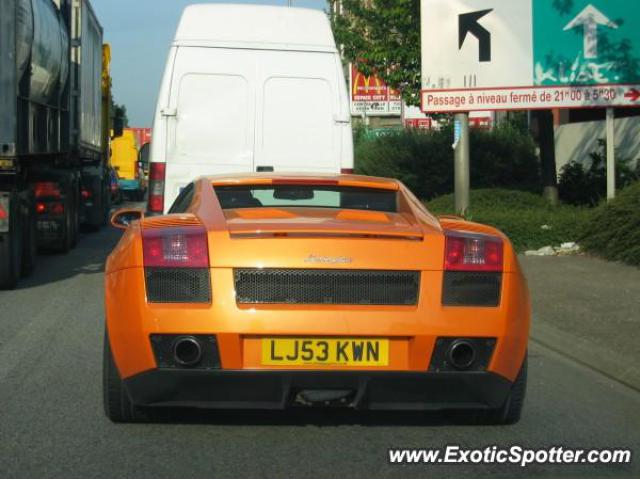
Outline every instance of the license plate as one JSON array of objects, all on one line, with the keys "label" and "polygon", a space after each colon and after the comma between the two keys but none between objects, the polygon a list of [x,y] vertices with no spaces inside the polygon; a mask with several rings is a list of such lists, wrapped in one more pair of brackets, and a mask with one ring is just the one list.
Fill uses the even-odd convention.
[{"label": "license plate", "polygon": [[389,361],[389,339],[353,338],[262,338],[262,365],[318,365],[329,366],[333,365],[354,366],[387,366]]}]

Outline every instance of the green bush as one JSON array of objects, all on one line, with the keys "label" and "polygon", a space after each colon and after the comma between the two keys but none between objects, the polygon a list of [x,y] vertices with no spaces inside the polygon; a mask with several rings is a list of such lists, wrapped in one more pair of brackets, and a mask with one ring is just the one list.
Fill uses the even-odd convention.
[{"label": "green bush", "polygon": [[616,199],[607,204],[602,205],[594,211],[589,220],[584,226],[580,239],[580,243],[586,250],[609,260],[625,262],[632,265],[640,266],[640,183],[636,183],[623,190]]},{"label": "green bush", "polygon": [[[561,200],[566,203],[577,205],[597,206],[606,196],[606,141],[600,139],[598,149],[590,154],[589,166],[585,167],[582,163],[575,161],[570,162],[563,167],[560,175],[558,189]],[[640,161],[634,171],[631,166],[631,160],[623,158],[617,158],[616,165],[616,184],[618,188],[623,188],[640,178]]]},{"label": "green bush", "polygon": [[[451,126],[438,131],[403,130],[368,140],[360,133],[356,139],[355,152],[357,173],[401,179],[419,198],[430,199],[453,191],[453,134]],[[471,130],[471,184],[474,189],[498,187],[537,192],[540,188],[539,164],[535,152],[535,145],[529,134],[508,123],[491,131]]]},{"label": "green bush", "polygon": [[[553,206],[540,196],[527,192],[498,189],[487,189],[485,190],[472,190],[470,198],[470,207],[467,216],[469,220],[494,226],[505,233],[518,251],[540,248],[544,246],[557,246],[564,242],[577,241],[589,213],[588,209],[569,206]],[[453,195],[446,195],[426,203],[427,208],[434,214],[455,214]]]}]

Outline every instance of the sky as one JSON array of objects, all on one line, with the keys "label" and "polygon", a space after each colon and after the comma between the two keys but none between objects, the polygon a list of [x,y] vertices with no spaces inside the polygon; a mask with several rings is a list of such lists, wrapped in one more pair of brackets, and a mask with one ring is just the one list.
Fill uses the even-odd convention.
[{"label": "sky", "polygon": [[[158,93],[170,45],[183,9],[188,5],[199,3],[246,3],[280,5],[286,5],[288,0],[228,0],[224,2],[191,0],[90,0],[105,31],[105,42],[110,43],[112,50],[112,64],[113,92],[116,102],[126,106],[130,125],[137,127],[151,127]],[[326,0],[294,0],[294,6],[326,10]]]}]

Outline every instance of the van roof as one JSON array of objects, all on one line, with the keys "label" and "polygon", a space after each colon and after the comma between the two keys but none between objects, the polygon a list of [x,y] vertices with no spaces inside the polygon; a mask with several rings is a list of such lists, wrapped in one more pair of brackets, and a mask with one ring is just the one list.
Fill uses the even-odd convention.
[{"label": "van roof", "polygon": [[186,7],[177,30],[174,46],[203,46],[237,48],[319,51],[337,52],[335,43],[327,15],[319,10],[258,5],[218,4],[199,4]]}]

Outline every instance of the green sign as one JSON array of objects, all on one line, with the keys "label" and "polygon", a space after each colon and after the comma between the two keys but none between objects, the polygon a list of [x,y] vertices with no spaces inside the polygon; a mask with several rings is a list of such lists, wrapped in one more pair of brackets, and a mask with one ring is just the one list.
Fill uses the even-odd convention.
[{"label": "green sign", "polygon": [[534,81],[535,85],[583,85],[640,83],[640,14],[637,9],[640,5],[637,0],[533,0],[533,29]]}]

